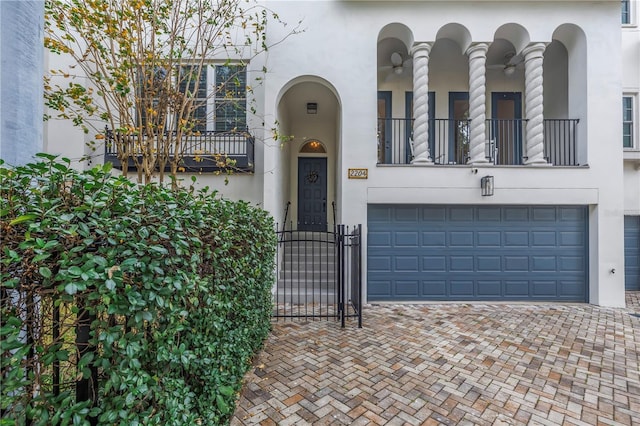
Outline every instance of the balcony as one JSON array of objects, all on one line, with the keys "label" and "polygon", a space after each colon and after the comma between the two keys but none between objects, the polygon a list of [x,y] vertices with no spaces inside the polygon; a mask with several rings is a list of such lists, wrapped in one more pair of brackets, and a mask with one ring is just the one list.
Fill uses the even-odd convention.
[{"label": "balcony", "polygon": [[[429,119],[429,146],[431,157],[435,165],[459,165],[468,163],[469,137],[469,120],[439,119]],[[487,132],[485,154],[488,161],[496,165],[523,165],[526,161],[523,143],[527,119],[486,119]],[[413,157],[412,132],[413,120],[401,118],[378,118],[378,164],[410,164]],[[579,119],[544,119],[544,156],[548,163],[554,166],[577,166],[576,135]]]},{"label": "balcony", "polygon": [[[230,170],[248,172],[254,172],[254,157],[255,139],[246,132],[226,132],[204,131],[183,136],[181,159],[178,171],[183,172],[213,172]],[[118,157],[113,132],[107,128],[105,140],[105,162],[111,162],[116,169],[122,169],[122,165]],[[131,137],[129,151],[135,153],[135,137]],[[134,158],[129,158],[128,167],[132,170],[136,169]],[[165,133],[167,139],[176,133]],[[168,157],[173,158],[176,153],[170,152]],[[168,163],[164,171],[170,171]],[[137,156],[139,162],[142,156]]]}]

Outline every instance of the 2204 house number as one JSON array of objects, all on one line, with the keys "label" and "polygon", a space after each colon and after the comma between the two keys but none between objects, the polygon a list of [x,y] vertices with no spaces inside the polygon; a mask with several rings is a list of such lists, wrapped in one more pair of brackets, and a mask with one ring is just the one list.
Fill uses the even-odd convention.
[{"label": "2204 house number", "polygon": [[367,179],[368,177],[368,169],[364,168],[352,168],[348,169],[348,178],[351,179]]}]

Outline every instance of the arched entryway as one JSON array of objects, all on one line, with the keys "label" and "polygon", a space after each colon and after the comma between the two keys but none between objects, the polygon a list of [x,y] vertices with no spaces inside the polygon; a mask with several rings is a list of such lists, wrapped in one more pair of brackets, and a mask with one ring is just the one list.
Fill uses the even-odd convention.
[{"label": "arched entryway", "polygon": [[283,206],[290,205],[285,221],[300,230],[326,230],[336,222],[337,210],[338,179],[336,173],[340,149],[340,119],[341,111],[339,99],[332,85],[319,77],[305,76],[290,82],[283,90],[278,105],[278,119],[281,134],[285,135],[283,144],[279,153],[281,169],[280,189],[283,197]]}]

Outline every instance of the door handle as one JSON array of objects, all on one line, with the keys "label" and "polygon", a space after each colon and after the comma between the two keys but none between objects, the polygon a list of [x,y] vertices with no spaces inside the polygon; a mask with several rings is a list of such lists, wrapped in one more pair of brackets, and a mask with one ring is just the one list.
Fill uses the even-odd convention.
[{"label": "door handle", "polygon": [[326,199],[323,199],[323,213],[327,212],[326,211]]}]

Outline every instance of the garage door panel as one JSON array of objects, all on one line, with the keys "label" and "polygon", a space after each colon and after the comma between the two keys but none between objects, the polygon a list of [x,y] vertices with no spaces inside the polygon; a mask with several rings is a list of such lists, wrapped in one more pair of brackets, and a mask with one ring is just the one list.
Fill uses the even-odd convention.
[{"label": "garage door panel", "polygon": [[397,282],[396,291],[396,296],[413,297],[419,297],[419,281],[415,280],[401,280]]},{"label": "garage door panel", "polygon": [[555,247],[557,244],[556,235],[556,231],[531,231],[532,241],[532,247]]},{"label": "garage door panel", "polygon": [[532,280],[531,283],[532,296],[536,297],[555,298],[557,294],[556,280]]},{"label": "garage door panel", "polygon": [[474,247],[474,235],[473,231],[452,231],[448,233],[449,237],[449,247],[453,248],[462,247]]},{"label": "garage door panel", "polygon": [[577,231],[565,231],[561,232],[558,232],[559,238],[559,245],[565,247],[583,247],[585,244],[585,236],[583,232]]},{"label": "garage door panel", "polygon": [[474,212],[466,207],[451,207],[449,210],[449,220],[452,222],[472,222],[474,219]]},{"label": "garage door panel", "polygon": [[503,210],[502,220],[506,222],[529,222],[529,208],[525,207],[504,207]]},{"label": "garage door panel", "polygon": [[446,247],[446,232],[442,231],[423,231],[422,234],[422,245],[426,247],[437,247],[439,248]]},{"label": "garage door panel", "polygon": [[529,295],[529,284],[528,280],[505,280],[505,291],[504,295],[508,297],[512,297],[520,298],[525,297]]},{"label": "garage door panel", "polygon": [[376,205],[371,205],[373,206],[369,206],[368,213],[368,220],[370,224],[375,222],[392,223],[392,207]]},{"label": "garage door panel", "polygon": [[452,255],[448,258],[450,259],[450,264],[449,271],[456,272],[474,272],[474,260],[473,256],[462,256]]},{"label": "garage door panel", "polygon": [[413,207],[400,207],[396,208],[394,217],[397,222],[418,222],[419,218],[419,213],[417,209]]},{"label": "garage door panel", "polygon": [[476,257],[476,270],[482,272],[501,272],[502,268],[501,256],[489,256],[481,255]]},{"label": "garage door panel", "polygon": [[395,256],[395,266],[394,270],[400,272],[419,272],[418,260],[418,256]]},{"label": "garage door panel", "polygon": [[487,248],[491,247],[492,248],[497,248],[501,247],[501,232],[495,231],[477,231],[477,246]]},{"label": "garage door panel", "polygon": [[529,272],[529,257],[525,256],[504,256],[504,270],[510,272]]},{"label": "garage door panel", "polygon": [[498,207],[486,207],[482,209],[478,209],[476,217],[479,222],[499,222],[501,219],[502,208]]},{"label": "garage door panel", "polygon": [[447,260],[445,256],[422,256],[423,271],[436,272],[447,272]]},{"label": "garage door panel", "polygon": [[466,296],[470,297],[474,296],[474,284],[473,280],[451,280],[451,286],[450,296]]},{"label": "garage door panel", "polygon": [[368,293],[370,298],[387,298],[391,297],[392,280],[369,280],[367,284],[368,286]]},{"label": "garage door panel", "polygon": [[625,264],[625,289],[632,291],[640,291],[640,216],[625,216],[624,221],[624,242]]},{"label": "garage door panel", "polygon": [[529,247],[529,231],[505,231],[503,234],[503,245],[507,247]]},{"label": "garage door panel", "polygon": [[532,221],[537,222],[556,222],[556,208],[552,207],[532,207]]},{"label": "garage door panel", "polygon": [[392,271],[391,264],[392,266],[392,257],[388,255],[389,256],[369,256],[369,268],[371,271],[390,272]]},{"label": "garage door panel", "polygon": [[425,297],[430,299],[446,297],[447,296],[446,289],[447,289],[446,280],[424,280],[422,283],[422,290],[421,295]]},{"label": "garage door panel", "polygon": [[538,272],[553,271],[557,270],[557,265],[555,256],[532,256],[531,259],[532,260],[531,267],[531,272]]},{"label": "garage door panel", "polygon": [[559,215],[559,222],[568,222],[573,224],[578,223],[584,223],[586,220],[586,209],[579,209],[567,207],[558,207]]},{"label": "garage door panel", "polygon": [[401,246],[406,247],[412,247],[417,248],[419,244],[419,237],[417,231],[400,231],[395,233],[395,245],[399,247]]},{"label": "garage door panel", "polygon": [[477,295],[479,297],[484,297],[488,296],[493,297],[500,297],[503,292],[502,288],[502,284],[500,280],[478,280]]},{"label": "garage door panel", "polygon": [[[369,281],[390,283],[391,288],[378,286],[376,290],[367,292],[370,300],[541,300],[585,301],[587,284],[586,207],[516,206],[412,206],[390,207],[370,206],[370,210],[375,212],[374,218],[389,217],[389,222],[369,220],[369,242],[368,247]],[[400,283],[419,282],[417,286],[406,287],[399,288]],[[581,218],[577,223],[570,218]],[[394,208],[402,210],[399,215]]]},{"label": "garage door panel", "polygon": [[377,247],[390,248],[392,244],[391,245],[392,232],[388,231],[376,231],[374,232],[370,232],[368,236],[368,243],[370,247]]},{"label": "garage door panel", "polygon": [[571,296],[575,294],[580,291],[583,284],[581,281],[569,280],[560,280],[559,283],[559,296]]},{"label": "garage door panel", "polygon": [[561,256],[559,259],[559,271],[577,272],[585,270],[586,264],[586,259],[582,256],[570,257],[572,256]]},{"label": "garage door panel", "polygon": [[447,209],[444,207],[439,207],[427,206],[425,207],[420,207],[421,215],[423,222],[432,222],[441,223],[446,220],[447,213]]}]

